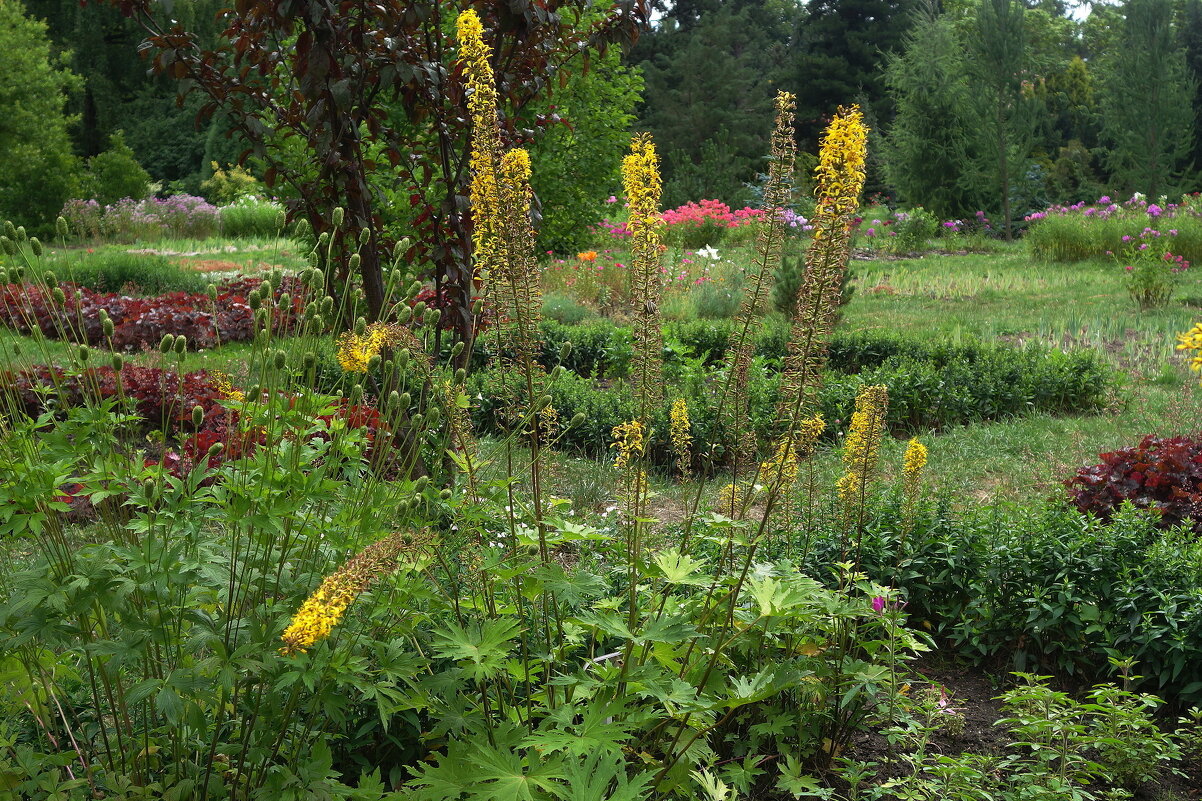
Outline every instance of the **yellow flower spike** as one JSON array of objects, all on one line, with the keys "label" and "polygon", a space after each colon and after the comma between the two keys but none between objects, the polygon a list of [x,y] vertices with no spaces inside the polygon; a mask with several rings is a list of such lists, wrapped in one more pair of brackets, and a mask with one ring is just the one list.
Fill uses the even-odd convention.
[{"label": "yellow flower spike", "polygon": [[645,432],[643,424],[637,420],[633,420],[614,427],[611,433],[614,439],[613,447],[618,448],[618,455],[615,460],[615,468],[621,470],[631,467],[637,459],[641,458],[645,449]]},{"label": "yellow flower spike", "polygon": [[840,108],[824,134],[820,148],[819,164],[815,169],[816,186],[815,193],[818,200],[814,216],[825,215],[836,216],[850,214],[856,210],[865,179],[865,168],[868,130],[863,121],[863,116],[858,106],[854,105],[849,108]]},{"label": "yellow flower spike", "polygon": [[912,526],[923,471],[927,463],[928,455],[928,449],[916,439],[912,438],[908,444],[903,459],[903,471],[902,476],[904,528],[907,532]]},{"label": "yellow flower spike", "polygon": [[691,459],[691,446],[693,439],[691,432],[691,423],[688,412],[687,402],[683,398],[679,398],[674,401],[670,411],[670,438],[673,450],[677,456],[676,464],[679,471],[683,475],[688,473]]},{"label": "yellow flower spike", "polygon": [[630,372],[635,389],[641,419],[647,420],[662,397],[662,331],[659,308],[661,283],[660,278],[660,259],[663,221],[658,210],[662,191],[658,155],[649,134],[641,134],[632,140],[631,153],[624,158],[622,166],[623,182],[629,208],[627,227],[630,232],[632,256],[632,299],[634,306],[634,354]]},{"label": "yellow flower spike", "polygon": [[391,535],[367,547],[323,580],[321,584],[296,612],[281,638],[285,645],[279,650],[285,655],[305,652],[319,642],[328,637],[355,599],[381,577],[397,569],[401,555],[408,550],[419,549],[429,544],[429,537],[414,536],[410,531]]},{"label": "yellow flower spike", "polygon": [[477,279],[486,279],[500,258],[502,218],[498,172],[502,150],[498,109],[498,96],[490,60],[491,50],[483,38],[483,26],[477,12],[468,8],[457,18],[457,38],[460,45],[459,62],[463,68],[468,90],[467,103],[472,122],[470,167],[471,177],[469,193],[473,223],[473,253]]},{"label": "yellow flower spike", "polygon": [[780,441],[773,456],[761,463],[759,470],[759,482],[768,487],[773,487],[780,491],[787,491],[796,481],[799,470],[796,448],[791,445],[786,438]]},{"label": "yellow flower spike", "polygon": [[862,387],[857,397],[848,434],[844,443],[843,458],[848,470],[837,486],[849,520],[863,503],[863,494],[876,471],[881,441],[883,437],[888,403],[888,391],[884,384]]}]

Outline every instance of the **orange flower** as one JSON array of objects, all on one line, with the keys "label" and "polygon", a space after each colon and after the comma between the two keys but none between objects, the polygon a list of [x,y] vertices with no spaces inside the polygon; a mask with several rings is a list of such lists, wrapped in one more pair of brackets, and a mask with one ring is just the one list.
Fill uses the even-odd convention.
[{"label": "orange flower", "polygon": [[596,251],[579,252],[577,255],[578,260],[586,262],[592,262],[596,260],[598,256]]}]

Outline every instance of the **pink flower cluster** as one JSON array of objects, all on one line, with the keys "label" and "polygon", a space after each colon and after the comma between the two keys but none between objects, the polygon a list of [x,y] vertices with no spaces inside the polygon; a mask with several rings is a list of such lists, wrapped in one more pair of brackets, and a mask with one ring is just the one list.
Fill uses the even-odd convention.
[{"label": "pink flower cluster", "polygon": [[1104,195],[1094,203],[1079,202],[1071,205],[1054,205],[1043,211],[1033,213],[1024,217],[1025,221],[1032,222],[1044,219],[1050,216],[1062,216],[1077,213],[1084,217],[1105,220],[1117,214],[1141,213],[1152,219],[1176,217],[1180,214],[1193,214],[1197,217],[1197,212],[1191,206],[1167,202],[1163,207],[1155,203],[1149,204],[1143,196],[1137,193],[1120,205],[1109,196]]},{"label": "pink flower cluster", "polygon": [[764,210],[747,207],[737,210],[731,210],[729,206],[717,200],[702,200],[697,203],[687,203],[675,209],[665,210],[662,214],[663,221],[669,225],[685,224],[697,226],[708,223],[717,223],[729,228],[735,228],[749,224],[764,215]]}]

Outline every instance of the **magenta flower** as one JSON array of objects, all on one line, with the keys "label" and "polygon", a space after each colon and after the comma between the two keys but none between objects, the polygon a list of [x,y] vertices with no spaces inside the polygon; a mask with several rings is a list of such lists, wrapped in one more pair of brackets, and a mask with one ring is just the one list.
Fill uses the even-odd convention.
[{"label": "magenta flower", "polygon": [[871,605],[874,612],[879,613],[884,611],[886,604],[886,599],[882,596],[877,596],[872,599]]}]

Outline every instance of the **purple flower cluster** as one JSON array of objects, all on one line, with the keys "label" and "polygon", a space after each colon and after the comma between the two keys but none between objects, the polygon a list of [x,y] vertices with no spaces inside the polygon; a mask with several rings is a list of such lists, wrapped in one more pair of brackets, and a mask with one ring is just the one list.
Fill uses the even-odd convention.
[{"label": "purple flower cluster", "polygon": [[1094,203],[1079,202],[1071,205],[1054,205],[1043,211],[1027,215],[1024,220],[1030,222],[1041,220],[1051,216],[1063,216],[1075,214],[1094,219],[1105,220],[1117,215],[1128,217],[1135,215],[1145,215],[1150,219],[1171,218],[1186,214],[1199,217],[1198,211],[1188,204],[1167,203],[1163,206],[1156,203],[1149,203],[1142,194],[1137,193],[1120,205],[1107,195],[1102,196]]},{"label": "purple flower cluster", "polygon": [[144,200],[123,199],[103,208],[94,200],[69,200],[61,212],[73,231],[83,237],[98,238],[103,236],[119,240],[157,239],[166,237],[187,238],[205,238],[216,234],[219,228],[220,216],[218,209],[202,198],[185,194],[176,194],[163,199],[151,197]]}]

